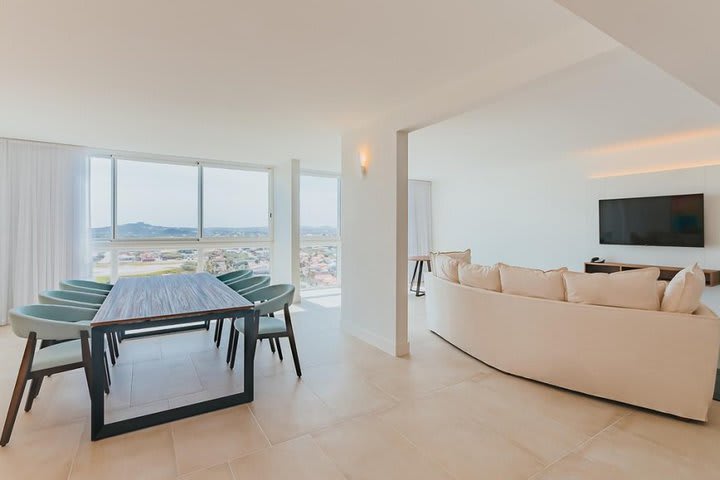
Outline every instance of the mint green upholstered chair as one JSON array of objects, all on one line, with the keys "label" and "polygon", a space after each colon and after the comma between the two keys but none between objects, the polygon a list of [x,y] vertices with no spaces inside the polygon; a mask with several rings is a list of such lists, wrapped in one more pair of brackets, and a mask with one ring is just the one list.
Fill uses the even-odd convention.
[{"label": "mint green upholstered chair", "polygon": [[[38,296],[40,304],[47,304],[73,306],[78,307],[99,309],[107,296],[101,294],[89,293],[73,290],[49,290],[40,293]],[[116,358],[120,356],[119,349],[119,339],[116,332],[108,332],[106,335],[112,366],[116,364]]]},{"label": "mint green upholstered chair", "polygon": [[[270,284],[270,276],[266,275],[262,275],[260,276],[254,276],[242,279],[241,279],[227,285],[241,295],[253,291]],[[219,348],[221,342],[222,332],[224,324],[224,319],[220,319],[216,323],[215,339],[216,345]]]},{"label": "mint green upholstered chair", "polygon": [[84,280],[79,280],[71,279],[69,280],[60,281],[60,288],[64,290],[79,291],[81,292],[98,294],[107,296],[114,285]]},{"label": "mint green upholstered chair", "polygon": [[107,296],[103,295],[72,290],[47,290],[39,294],[38,297],[41,304],[49,304],[73,306],[84,308],[93,308],[98,309],[105,300]]},{"label": "mint green upholstered chair", "polygon": [[270,276],[266,275],[261,275],[259,276],[253,276],[228,285],[231,288],[241,295],[243,295],[252,291],[268,285],[270,284]]},{"label": "mint green upholstered chair", "polygon": [[235,281],[250,277],[254,273],[250,270],[246,269],[238,270],[221,274],[216,276],[217,279],[227,284],[231,283]]},{"label": "mint green upholstered chair", "polygon": [[[31,411],[34,399],[38,396],[44,377],[73,369],[84,368],[89,387],[91,380],[91,357],[89,339],[90,322],[96,313],[96,309],[74,307],[59,305],[30,305],[11,309],[8,315],[13,332],[18,336],[27,340],[0,441],[0,446],[5,446],[9,441],[27,382],[31,382],[24,411]],[[104,388],[109,391],[107,382]],[[109,375],[106,365],[106,376]]]},{"label": "mint green upholstered chair", "polygon": [[[295,366],[297,376],[301,377],[301,370],[289,308],[293,300],[295,289],[293,285],[285,284],[280,284],[265,287],[244,295],[246,299],[255,303],[255,312],[259,316],[258,331],[258,340],[268,338],[273,353],[276,349],[281,361],[283,357],[279,339],[283,337],[288,338]],[[231,349],[230,363],[233,369],[238,345],[239,334],[244,332],[244,321],[238,320],[232,325],[229,351]],[[274,318],[274,312],[283,311],[283,318]]]}]

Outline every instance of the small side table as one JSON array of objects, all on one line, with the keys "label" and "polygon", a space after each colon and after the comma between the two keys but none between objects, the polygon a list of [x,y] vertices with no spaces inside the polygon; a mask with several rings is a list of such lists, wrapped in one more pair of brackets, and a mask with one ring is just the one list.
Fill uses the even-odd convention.
[{"label": "small side table", "polygon": [[[410,256],[409,259],[410,262],[415,262],[414,270],[410,286],[410,291],[415,293],[415,296],[419,297],[425,295],[425,292],[420,290],[420,285],[422,281],[423,266],[426,261],[427,263],[428,272],[432,272],[431,271],[430,257],[426,255],[420,256]],[[417,284],[415,288],[412,287],[415,282],[417,276]]]}]

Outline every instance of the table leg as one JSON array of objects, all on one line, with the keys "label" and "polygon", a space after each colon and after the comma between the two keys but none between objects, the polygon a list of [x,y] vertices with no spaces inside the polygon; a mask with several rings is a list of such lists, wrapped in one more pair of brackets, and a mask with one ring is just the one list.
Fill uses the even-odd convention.
[{"label": "table leg", "polygon": [[413,284],[414,284],[418,269],[418,261],[415,261],[415,264],[413,273],[411,281],[410,291],[412,292],[413,290]]},{"label": "table leg", "polygon": [[422,279],[422,277],[424,262],[420,260],[419,265],[419,272],[418,276],[417,287],[415,293],[417,297],[423,296],[424,294],[425,293],[420,291],[420,287]]},{"label": "table leg", "polygon": [[249,397],[247,401],[253,401],[254,397],[254,362],[259,323],[259,312],[254,310],[249,312],[244,313],[244,377],[244,393]]},{"label": "table leg", "polygon": [[104,384],[105,380],[104,355],[104,340],[105,332],[98,328],[91,329],[91,362],[92,362],[91,375],[91,439],[96,440],[100,431],[104,424]]}]

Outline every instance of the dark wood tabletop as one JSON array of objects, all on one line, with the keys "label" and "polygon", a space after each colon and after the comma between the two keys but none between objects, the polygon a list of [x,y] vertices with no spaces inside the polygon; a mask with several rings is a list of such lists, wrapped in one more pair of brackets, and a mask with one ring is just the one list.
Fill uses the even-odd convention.
[{"label": "dark wood tabletop", "polygon": [[209,273],[199,273],[141,277],[122,278],[115,284],[92,321],[90,326],[101,326],[117,324],[128,324],[147,321],[190,317],[206,314],[219,314],[236,312],[252,308],[253,304]]}]

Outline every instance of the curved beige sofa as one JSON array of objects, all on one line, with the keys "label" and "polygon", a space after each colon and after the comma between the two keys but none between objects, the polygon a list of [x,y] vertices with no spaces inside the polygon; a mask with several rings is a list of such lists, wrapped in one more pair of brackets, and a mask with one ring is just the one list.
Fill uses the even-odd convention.
[{"label": "curved beige sofa", "polygon": [[427,321],[429,329],[474,357],[502,371],[553,385],[690,419],[706,421],[713,394],[720,344],[720,319],[704,305],[694,315],[588,305],[517,296],[464,286],[429,275],[427,279]]}]

